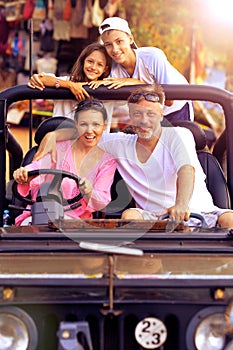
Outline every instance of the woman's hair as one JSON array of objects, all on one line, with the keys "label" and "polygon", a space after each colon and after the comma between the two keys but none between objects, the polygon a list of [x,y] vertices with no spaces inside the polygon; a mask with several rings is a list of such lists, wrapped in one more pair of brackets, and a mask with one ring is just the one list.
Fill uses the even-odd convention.
[{"label": "woman's hair", "polygon": [[75,110],[74,119],[76,121],[78,120],[78,116],[81,111],[92,110],[98,111],[102,113],[103,119],[105,122],[107,119],[107,112],[103,103],[102,102],[91,98],[92,99],[87,99],[82,101],[78,103]]},{"label": "woman's hair", "polygon": [[103,53],[105,55],[106,59],[106,63],[107,69],[99,78],[100,80],[107,77],[109,75],[111,68],[112,61],[110,57],[108,55],[106,51],[105,47],[98,42],[95,42],[89,45],[84,49],[83,50],[74,64],[70,74],[70,80],[76,82],[84,82],[86,79],[86,77],[83,70],[84,64],[85,59],[94,51],[99,51]]}]

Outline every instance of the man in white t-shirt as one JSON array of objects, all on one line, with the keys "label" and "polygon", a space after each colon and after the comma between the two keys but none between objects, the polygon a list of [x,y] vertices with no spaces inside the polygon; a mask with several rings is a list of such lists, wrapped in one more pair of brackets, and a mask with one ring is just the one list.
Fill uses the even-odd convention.
[{"label": "man in white t-shirt", "polygon": [[[105,85],[117,88],[119,87],[133,84],[133,79],[139,80],[147,84],[159,83],[160,84],[188,84],[188,83],[184,76],[168,61],[166,56],[161,49],[154,47],[143,47],[137,48],[127,21],[118,17],[110,17],[103,21],[99,28],[100,35],[108,54],[113,59],[110,75],[111,78],[105,78]],[[193,120],[194,116],[192,103],[189,101],[176,101],[164,106],[164,115],[169,121],[178,120]],[[96,83],[99,85],[102,83],[98,82]]]},{"label": "man in white t-shirt", "polygon": [[162,127],[161,122],[163,118],[163,109],[165,97],[160,85],[156,84],[151,86],[139,87],[131,94],[128,100],[131,123],[136,134],[115,133],[103,135],[99,146],[116,158],[118,169],[136,203],[136,208],[126,210],[121,217],[126,220],[137,219],[137,220],[148,219],[153,220],[164,214],[168,214],[170,219],[178,222],[189,219],[190,211],[202,215],[210,226],[219,225],[223,227],[233,227],[233,211],[216,207],[213,202],[211,195],[207,189],[205,181],[205,175],[197,157],[193,135],[188,129],[179,127]]}]

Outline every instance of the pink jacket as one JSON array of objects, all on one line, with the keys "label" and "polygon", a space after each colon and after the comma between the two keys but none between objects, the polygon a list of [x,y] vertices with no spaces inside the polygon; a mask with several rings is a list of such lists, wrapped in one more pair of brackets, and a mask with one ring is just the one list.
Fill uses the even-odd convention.
[{"label": "pink jacket", "polygon": [[[65,212],[66,215],[74,219],[81,218],[92,218],[92,212],[93,212],[103,209],[111,200],[110,189],[113,179],[116,167],[115,159],[109,153],[104,153],[98,163],[84,176],[89,179],[93,186],[92,196],[88,202],[83,198],[82,198],[80,207]],[[26,167],[28,170],[45,169],[60,169],[78,175],[73,159],[72,154],[71,143],[68,139],[68,141],[57,142],[57,162],[54,164],[51,160],[51,155],[48,154],[38,161],[34,161]],[[21,195],[26,196],[31,190],[31,197],[35,201],[40,185],[49,180],[52,175],[39,175],[27,184],[18,184],[18,190]],[[80,192],[74,180],[68,178],[64,178],[61,185],[62,189],[63,197],[68,199],[78,195]],[[15,225],[20,225],[24,219],[31,215],[29,211],[25,211],[15,219]]]}]

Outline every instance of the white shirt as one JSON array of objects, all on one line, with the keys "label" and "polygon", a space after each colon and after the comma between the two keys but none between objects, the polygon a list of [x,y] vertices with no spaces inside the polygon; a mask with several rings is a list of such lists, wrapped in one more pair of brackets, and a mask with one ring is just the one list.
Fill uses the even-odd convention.
[{"label": "white shirt", "polygon": [[[132,76],[129,75],[122,65],[118,64],[113,61],[110,76],[116,78],[129,78],[129,77],[138,79],[148,84],[152,84],[156,82],[160,84],[189,84],[185,78],[176,68],[171,65],[163,51],[155,47],[141,47],[134,50],[136,57],[136,64],[134,72]],[[179,110],[183,107],[185,103],[189,102],[190,118],[192,120],[194,120],[192,103],[189,101],[179,100],[175,100],[172,106],[164,106],[164,115],[167,115],[175,111]]]},{"label": "white shirt", "polygon": [[195,142],[192,134],[187,128],[174,127],[163,127],[160,140],[149,158],[145,163],[140,162],[137,157],[136,148],[137,135],[132,135],[121,133],[104,134],[99,145],[102,148],[116,158],[118,169],[136,203],[136,207],[156,213],[175,205],[176,191],[177,171],[184,165],[192,165],[195,169],[195,180],[193,193],[189,207],[191,211],[196,213],[207,212],[211,212],[217,208],[213,203],[212,197],[207,189],[205,182],[205,175],[197,157],[195,147]]},{"label": "white shirt", "polygon": [[[74,119],[75,109],[79,101],[77,100],[54,100],[53,115],[54,116],[63,116],[69,118]],[[106,109],[107,113],[107,125],[106,132],[109,132],[111,127],[112,116],[113,110],[111,101],[102,101]],[[68,80],[71,78],[68,76],[61,76],[60,79],[64,80]]]}]

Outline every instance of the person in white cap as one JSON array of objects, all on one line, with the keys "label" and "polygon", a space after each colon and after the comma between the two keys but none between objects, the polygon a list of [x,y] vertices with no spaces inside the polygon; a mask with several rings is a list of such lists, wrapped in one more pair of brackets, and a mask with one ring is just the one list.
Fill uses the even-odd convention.
[{"label": "person in white cap", "polygon": [[[96,88],[101,85],[109,86],[109,88],[117,88],[128,85],[132,85],[136,79],[148,84],[158,83],[161,84],[188,84],[188,83],[184,76],[177,70],[173,67],[162,50],[155,47],[143,47],[137,48],[132,34],[127,21],[119,17],[112,17],[105,19],[99,27],[99,32],[103,43],[106,49],[108,54],[113,59],[111,71],[109,77],[101,81],[90,83],[91,87]],[[188,120],[194,120],[192,102],[176,100],[169,103],[167,102],[164,108],[164,116],[170,121],[179,119]]]}]

